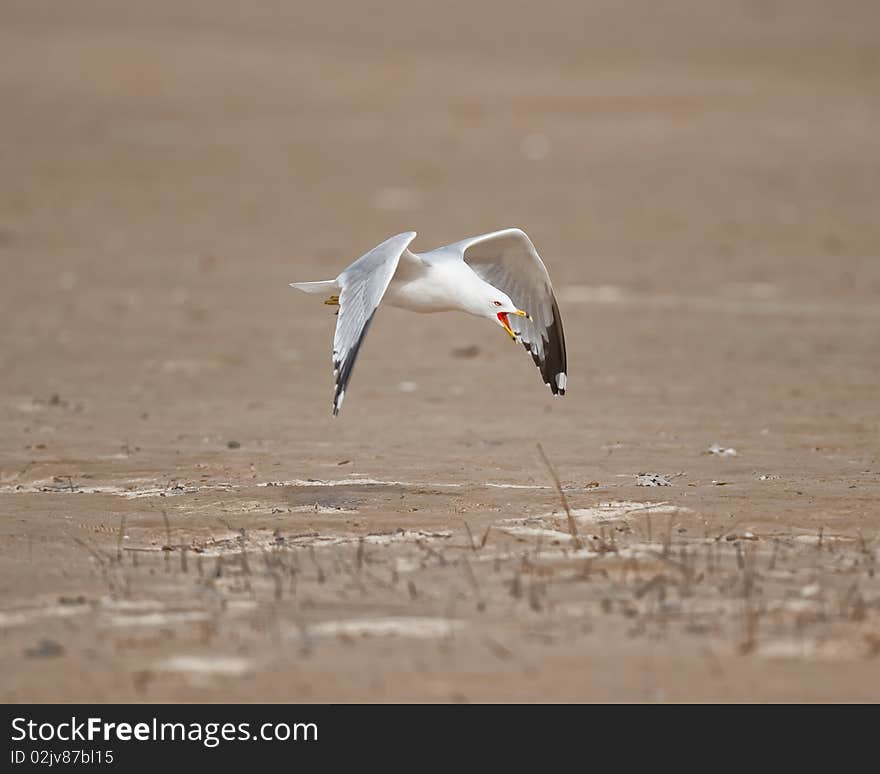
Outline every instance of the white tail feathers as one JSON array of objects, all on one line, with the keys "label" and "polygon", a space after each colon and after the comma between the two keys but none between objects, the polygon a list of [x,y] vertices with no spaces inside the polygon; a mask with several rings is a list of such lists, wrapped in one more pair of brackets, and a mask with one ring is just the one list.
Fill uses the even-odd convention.
[{"label": "white tail feathers", "polygon": [[322,294],[326,293],[333,294],[339,291],[339,287],[335,279],[325,281],[290,283],[290,286],[306,293],[315,294]]}]

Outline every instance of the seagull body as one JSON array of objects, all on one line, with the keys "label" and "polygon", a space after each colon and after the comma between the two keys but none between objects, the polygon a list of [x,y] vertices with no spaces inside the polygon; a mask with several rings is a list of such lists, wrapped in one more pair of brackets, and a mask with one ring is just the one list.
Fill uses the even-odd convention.
[{"label": "seagull body", "polygon": [[333,360],[336,385],[333,403],[333,415],[339,413],[357,354],[377,308],[382,303],[420,313],[458,311],[490,319],[503,328],[513,340],[519,340],[530,353],[554,395],[565,395],[567,373],[566,352],[561,318],[547,270],[527,235],[519,229],[511,228],[470,238],[424,253],[415,253],[408,249],[417,232],[405,232],[389,238],[360,257],[333,280],[290,284],[307,293],[331,294],[325,303],[339,306],[333,349]]}]

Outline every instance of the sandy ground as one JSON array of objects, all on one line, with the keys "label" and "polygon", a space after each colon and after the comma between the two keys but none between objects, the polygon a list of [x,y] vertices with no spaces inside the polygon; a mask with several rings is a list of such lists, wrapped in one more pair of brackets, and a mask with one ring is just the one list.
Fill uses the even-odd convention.
[{"label": "sandy ground", "polygon": [[[0,4],[0,633],[0,699],[8,701],[683,701],[876,701],[880,695],[880,393],[880,142],[880,13],[873,2],[528,2],[262,3],[83,0],[75,4],[3,0]],[[485,321],[382,310],[361,354],[341,418],[330,418],[332,312],[286,283],[329,277],[393,232],[416,229],[420,249],[509,225],[525,227],[545,259],[559,293],[569,349],[569,395],[554,401],[525,354]],[[577,539],[535,446],[541,441],[571,502]],[[637,474],[663,474],[669,486],[642,487]]]}]

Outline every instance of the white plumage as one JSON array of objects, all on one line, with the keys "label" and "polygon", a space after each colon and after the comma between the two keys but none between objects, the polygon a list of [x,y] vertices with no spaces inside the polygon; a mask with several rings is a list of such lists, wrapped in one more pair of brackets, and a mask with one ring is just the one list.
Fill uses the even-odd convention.
[{"label": "white plumage", "polygon": [[529,238],[521,229],[511,228],[469,238],[422,254],[411,252],[409,247],[417,232],[406,232],[389,238],[360,257],[333,280],[290,284],[303,292],[330,294],[327,303],[338,303],[339,307],[333,350],[336,386],[332,414],[339,414],[356,356],[380,302],[417,312],[460,311],[491,319],[520,341],[532,356],[544,380],[554,394],[565,395],[567,374],[566,352],[561,317],[547,270]]}]

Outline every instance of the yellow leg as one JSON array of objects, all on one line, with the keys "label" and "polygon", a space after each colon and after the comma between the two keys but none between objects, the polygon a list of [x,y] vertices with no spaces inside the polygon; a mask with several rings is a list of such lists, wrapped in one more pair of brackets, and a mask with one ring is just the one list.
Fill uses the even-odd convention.
[{"label": "yellow leg", "polygon": [[338,306],[339,304],[339,295],[333,295],[324,302],[325,305]]}]

